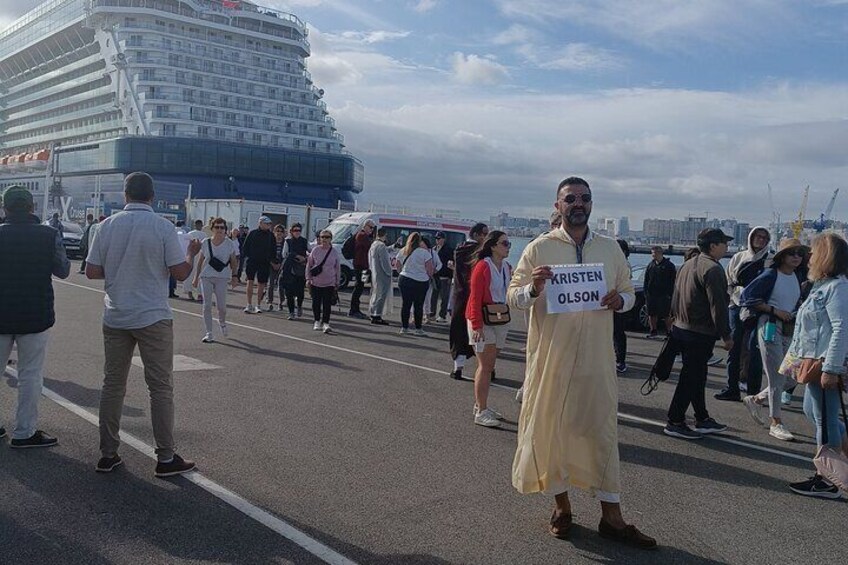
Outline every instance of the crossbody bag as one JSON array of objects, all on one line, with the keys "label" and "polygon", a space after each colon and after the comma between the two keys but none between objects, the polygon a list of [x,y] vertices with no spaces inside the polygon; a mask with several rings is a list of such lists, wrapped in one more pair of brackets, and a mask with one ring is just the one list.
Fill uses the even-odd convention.
[{"label": "crossbody bag", "polygon": [[[508,304],[502,303],[494,303],[492,304],[484,305],[482,309],[484,324],[490,326],[495,326],[508,324],[512,321]],[[504,285],[504,289],[506,290],[506,265],[502,265],[502,273]]]},{"label": "crossbody bag", "polygon": [[215,256],[214,255],[212,246],[211,239],[207,239],[209,254],[210,257],[208,263],[215,271],[220,272],[226,268],[228,264],[222,261]]},{"label": "crossbody bag", "polygon": [[332,248],[329,248],[325,256],[322,260],[320,264],[315,266],[310,269],[310,274],[314,277],[319,275],[323,272],[323,267],[328,258],[330,253],[332,252]]}]

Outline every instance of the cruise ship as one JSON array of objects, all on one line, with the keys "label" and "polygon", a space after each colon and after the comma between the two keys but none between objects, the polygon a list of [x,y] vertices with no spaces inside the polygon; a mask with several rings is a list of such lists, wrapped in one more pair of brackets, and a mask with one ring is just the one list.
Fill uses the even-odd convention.
[{"label": "cruise ship", "polygon": [[298,17],[243,0],[48,0],[0,32],[0,188],[20,182],[31,189],[45,212],[60,211],[67,219],[80,219],[93,208],[106,214],[122,205],[122,179],[132,171],[146,171],[155,178],[157,189],[156,211],[179,217],[184,214],[186,198],[239,198],[336,208],[352,202],[364,186],[364,166],[349,153],[306,66],[310,51],[307,27]]}]

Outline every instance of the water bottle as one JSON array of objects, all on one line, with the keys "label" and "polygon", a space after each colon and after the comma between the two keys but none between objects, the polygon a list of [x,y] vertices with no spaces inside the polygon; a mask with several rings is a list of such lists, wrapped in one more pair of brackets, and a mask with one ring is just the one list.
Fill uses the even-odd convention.
[{"label": "water bottle", "polygon": [[776,318],[772,315],[764,325],[763,330],[763,338],[765,342],[769,343],[773,343],[775,340],[777,331],[776,322]]}]

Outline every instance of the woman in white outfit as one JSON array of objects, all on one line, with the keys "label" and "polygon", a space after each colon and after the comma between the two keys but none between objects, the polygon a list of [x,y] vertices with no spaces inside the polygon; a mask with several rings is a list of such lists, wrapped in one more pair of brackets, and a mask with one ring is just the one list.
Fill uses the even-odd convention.
[{"label": "woman in white outfit", "polygon": [[225,220],[219,217],[212,222],[213,237],[204,239],[199,255],[199,260],[194,279],[194,286],[200,286],[203,297],[203,315],[206,334],[202,339],[205,344],[214,342],[212,310],[212,298],[214,294],[218,312],[218,319],[222,335],[227,337],[226,314],[226,301],[227,285],[231,284],[234,288],[238,282],[236,274],[238,263],[239,249],[237,241],[227,238],[227,224]]}]

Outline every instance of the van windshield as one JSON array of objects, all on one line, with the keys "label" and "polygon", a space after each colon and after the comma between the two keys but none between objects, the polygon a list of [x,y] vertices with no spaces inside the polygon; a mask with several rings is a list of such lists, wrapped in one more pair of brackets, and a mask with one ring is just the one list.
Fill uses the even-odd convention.
[{"label": "van windshield", "polygon": [[358,230],[360,224],[354,223],[340,223],[335,221],[325,228],[333,234],[333,244],[343,244],[347,238]]}]

